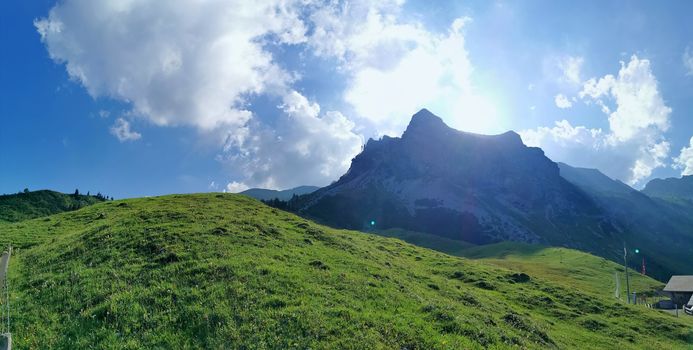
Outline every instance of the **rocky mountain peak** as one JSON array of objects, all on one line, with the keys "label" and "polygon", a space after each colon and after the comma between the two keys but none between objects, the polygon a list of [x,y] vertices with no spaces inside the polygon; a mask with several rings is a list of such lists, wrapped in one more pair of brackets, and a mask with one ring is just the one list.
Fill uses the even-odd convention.
[{"label": "rocky mountain peak", "polygon": [[425,108],[413,115],[407,128],[402,137],[405,138],[408,136],[415,135],[434,136],[439,133],[451,130],[444,122],[441,118],[435,115]]}]

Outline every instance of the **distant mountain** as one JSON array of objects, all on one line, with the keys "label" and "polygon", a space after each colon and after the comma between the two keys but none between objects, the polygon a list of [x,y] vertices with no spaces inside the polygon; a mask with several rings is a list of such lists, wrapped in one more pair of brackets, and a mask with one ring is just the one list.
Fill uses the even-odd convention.
[{"label": "distant mountain", "polygon": [[623,195],[632,195],[639,192],[626,184],[620,181],[612,179],[602,173],[596,169],[583,168],[573,167],[567,164],[559,162],[558,164],[560,172],[560,175],[572,183],[583,189],[589,189],[590,191],[604,194]]},{"label": "distant mountain", "polygon": [[320,188],[316,186],[300,186],[294,188],[278,191],[280,190],[274,190],[258,188],[252,188],[244,191],[240,193],[251,197],[260,200],[267,200],[278,199],[283,201],[287,201],[291,199],[294,195],[302,195],[310,193],[315,191]]},{"label": "distant mountain", "polygon": [[290,207],[305,215],[336,226],[361,230],[373,226],[378,229],[397,228],[434,234],[449,238],[475,243],[484,243],[508,240],[573,247],[616,259],[621,254],[623,231],[615,226],[593,198],[561,176],[557,164],[546,157],[541,149],[525,146],[518,134],[511,132],[490,136],[457,131],[449,127],[438,117],[425,109],[415,114],[401,138],[384,137],[380,140],[369,140],[362,153],[355,157],[348,172],[333,184],[292,201]]},{"label": "distant mountain", "polygon": [[559,162],[561,175],[584,191],[597,202],[600,208],[616,226],[624,232],[624,240],[633,248],[638,247],[641,255],[632,257],[633,264],[638,264],[645,256],[648,270],[662,279],[666,279],[671,270],[689,274],[693,265],[693,223],[693,207],[688,207],[676,202],[672,202],[655,197],[651,197],[642,192],[638,191],[619,181],[611,179],[596,169],[575,168]]},{"label": "distant mountain", "polygon": [[655,197],[665,199],[670,199],[685,200],[693,202],[693,175],[689,175],[680,178],[654,179],[647,183],[645,188],[641,191],[651,197]]},{"label": "distant mountain", "polygon": [[[424,109],[414,115],[402,137],[384,137],[379,140],[369,140],[362,152],[353,159],[350,169],[336,183],[290,201],[287,207],[305,216],[334,226],[353,229],[380,231],[395,228],[431,234],[477,244],[504,241],[514,241],[575,248],[617,261],[622,261],[624,241],[631,247],[640,247],[646,259],[649,273],[664,280],[672,273],[689,273],[693,262],[692,238],[693,217],[684,215],[685,208],[649,197],[621,182],[610,179],[596,170],[576,168],[552,162],[539,148],[525,146],[518,134],[511,132],[498,135],[481,135],[455,130],[449,127],[438,117]],[[640,256],[630,259],[631,267],[640,269]]]},{"label": "distant mountain", "polygon": [[66,194],[48,190],[38,190],[40,191],[22,192],[16,194],[0,195],[0,221],[13,222],[21,221],[78,209],[82,207],[90,205],[104,201],[105,199],[94,196]]}]

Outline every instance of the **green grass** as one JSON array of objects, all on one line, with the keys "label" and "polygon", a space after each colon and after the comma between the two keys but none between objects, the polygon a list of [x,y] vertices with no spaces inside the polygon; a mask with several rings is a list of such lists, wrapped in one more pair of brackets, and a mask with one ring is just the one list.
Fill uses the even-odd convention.
[{"label": "green grass", "polygon": [[[462,251],[460,255],[490,263],[499,266],[560,282],[561,284],[600,296],[613,297],[616,286],[614,274],[618,273],[620,281],[621,300],[626,300],[626,284],[623,266],[603,258],[571,249],[555,247],[549,247],[513,242],[503,242],[495,244],[472,247]],[[656,280],[629,269],[631,291],[651,295],[663,288],[664,284]]]},{"label": "green grass", "polygon": [[428,248],[448,254],[461,256],[467,249],[474,246],[474,244],[458,240],[451,239],[436,235],[421,232],[411,231],[395,228],[374,231],[372,232],[380,236],[395,238],[399,239],[417,246]]},{"label": "green grass", "polygon": [[70,195],[48,190],[41,190],[39,191],[27,192],[5,195],[0,195],[0,223],[5,222],[16,222],[73,210],[104,201],[94,196],[80,195]]},{"label": "green grass", "polygon": [[3,225],[1,240],[10,241],[17,247],[10,269],[14,345],[18,349],[41,348],[153,349],[166,348],[323,349],[459,349],[552,348],[687,349],[693,341],[693,331],[687,323],[657,311],[627,305],[556,280],[533,274],[523,283],[512,270],[485,262],[451,256],[393,239],[357,232],[331,229],[269,207],[244,196],[225,194],[198,194],[111,201],[44,218]]}]

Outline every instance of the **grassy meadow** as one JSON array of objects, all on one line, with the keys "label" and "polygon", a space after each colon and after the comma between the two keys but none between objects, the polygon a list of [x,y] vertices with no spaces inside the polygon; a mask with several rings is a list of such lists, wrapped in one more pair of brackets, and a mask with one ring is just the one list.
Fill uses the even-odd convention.
[{"label": "grassy meadow", "polygon": [[[551,272],[552,266],[513,261],[510,256],[476,259],[458,257],[368,233],[332,229],[270,207],[248,197],[229,194],[192,194],[110,201],[73,211],[16,223],[0,223],[0,244],[13,243],[15,249],[10,271],[13,340],[16,349],[75,348],[115,349],[224,348],[253,349],[559,349],[689,349],[693,343],[693,328],[690,323],[650,309],[624,304],[598,286],[599,281],[561,278],[561,272]],[[636,286],[657,286],[655,281],[635,281]],[[573,265],[588,272],[589,266]]]}]

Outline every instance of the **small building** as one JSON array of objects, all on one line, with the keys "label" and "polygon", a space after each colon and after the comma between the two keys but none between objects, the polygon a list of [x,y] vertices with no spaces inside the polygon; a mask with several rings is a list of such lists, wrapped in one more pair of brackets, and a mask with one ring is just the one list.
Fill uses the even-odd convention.
[{"label": "small building", "polygon": [[693,296],[693,275],[687,275],[683,276],[672,276],[667,284],[663,290],[664,292],[669,294],[673,302],[680,308],[684,305],[686,305]]}]

